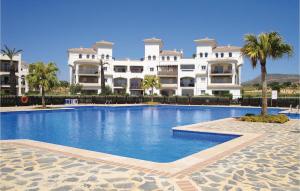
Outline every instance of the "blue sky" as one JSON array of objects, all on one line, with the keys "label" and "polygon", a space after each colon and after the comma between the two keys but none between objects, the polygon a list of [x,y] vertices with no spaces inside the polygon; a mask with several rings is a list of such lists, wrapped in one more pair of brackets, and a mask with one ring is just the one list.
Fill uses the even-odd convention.
[{"label": "blue sky", "polygon": [[[60,68],[59,79],[68,80],[67,49],[81,46],[89,47],[95,42],[103,39],[115,42],[113,53],[115,58],[139,58],[143,57],[144,52],[142,39],[149,37],[163,38],[165,49],[183,49],[185,57],[191,57],[195,50],[194,39],[206,37],[215,38],[219,45],[233,45],[242,46],[244,34],[249,33],[259,34],[260,32],[277,31],[282,35],[287,42],[293,45],[294,49],[293,57],[268,62],[268,73],[289,73],[294,74],[299,73],[299,0],[293,0],[162,0],[59,0],[1,0],[1,45],[6,44],[10,47],[23,49],[23,60],[30,63],[38,61],[48,62],[53,60]],[[245,60],[242,79],[244,81],[260,75],[260,68],[253,70],[248,60]]]}]

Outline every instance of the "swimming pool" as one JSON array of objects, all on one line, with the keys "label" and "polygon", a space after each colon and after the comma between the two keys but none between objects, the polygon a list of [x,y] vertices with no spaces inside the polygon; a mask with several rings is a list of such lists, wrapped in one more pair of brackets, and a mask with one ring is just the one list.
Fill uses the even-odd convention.
[{"label": "swimming pool", "polygon": [[[230,135],[207,133],[196,133],[172,131],[172,127],[180,126],[230,117],[239,116],[248,113],[260,113],[259,108],[212,107],[204,106],[144,106],[98,107],[89,106],[87,107],[74,107],[74,109],[62,110],[1,113],[0,117],[1,121],[1,139],[29,139],[68,146],[95,151],[156,162],[171,162],[208,148],[238,137],[237,135]],[[269,112],[275,114],[282,110],[278,109],[269,109]]]}]

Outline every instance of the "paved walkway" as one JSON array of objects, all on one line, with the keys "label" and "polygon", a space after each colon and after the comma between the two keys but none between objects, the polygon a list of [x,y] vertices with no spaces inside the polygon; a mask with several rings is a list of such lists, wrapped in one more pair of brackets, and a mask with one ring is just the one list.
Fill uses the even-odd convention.
[{"label": "paved walkway", "polygon": [[300,190],[300,166],[299,162],[300,156],[300,133],[299,120],[292,120],[283,125],[279,124],[251,123],[232,120],[227,120],[201,125],[198,127],[211,129],[241,132],[262,132],[266,134],[254,143],[242,149],[207,166],[199,167],[187,173],[177,175],[168,177],[138,170],[125,166],[85,160],[62,154],[28,146],[9,143],[1,144],[0,171],[0,190],[52,190],[56,191],[73,190],[166,190],[205,190],[209,191],[228,190],[258,190],[287,191]]}]

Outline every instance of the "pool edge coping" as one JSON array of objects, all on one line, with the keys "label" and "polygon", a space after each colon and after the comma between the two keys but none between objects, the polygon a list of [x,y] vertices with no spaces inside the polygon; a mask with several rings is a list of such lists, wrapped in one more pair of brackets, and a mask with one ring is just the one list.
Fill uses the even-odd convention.
[{"label": "pool edge coping", "polygon": [[233,118],[225,118],[223,119],[175,127],[171,128],[178,131],[185,131],[205,133],[230,134],[231,135],[239,135],[241,136],[233,139],[201,151],[182,158],[172,162],[165,163],[161,163],[126,157],[93,151],[66,146],[27,139],[0,140],[0,143],[6,143],[23,145],[47,150],[51,152],[54,152],[73,157],[116,165],[144,171],[167,176],[181,176],[191,173],[197,169],[202,168],[218,160],[255,142],[265,134],[261,133],[254,133],[232,132],[228,131],[210,130],[202,127],[200,125],[223,122],[221,121],[237,120]]}]

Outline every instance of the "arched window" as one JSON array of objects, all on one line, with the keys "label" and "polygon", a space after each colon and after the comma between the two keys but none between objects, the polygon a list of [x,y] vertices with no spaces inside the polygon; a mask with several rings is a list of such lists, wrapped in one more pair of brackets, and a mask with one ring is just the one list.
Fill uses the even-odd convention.
[{"label": "arched window", "polygon": [[109,59],[109,55],[106,55],[106,59]]},{"label": "arched window", "polygon": [[165,59],[165,57],[163,55],[162,58],[163,62]]},{"label": "arched window", "polygon": [[201,59],[203,57],[203,53],[202,53],[199,54]]},{"label": "arched window", "polygon": [[151,60],[151,56],[148,56],[148,60]]},{"label": "arched window", "polygon": [[88,54],[87,53],[86,58],[89,59],[90,55]]},{"label": "arched window", "polygon": [[229,57],[232,57],[232,52],[229,52]]},{"label": "arched window", "polygon": [[170,59],[170,57],[168,55],[167,58],[168,62]]},{"label": "arched window", "polygon": [[177,59],[177,56],[174,56],[174,61],[178,60]]},{"label": "arched window", "polygon": [[79,54],[79,58],[81,59],[82,58],[82,54]]},{"label": "arched window", "polygon": [[215,53],[216,58],[218,58],[218,53]]},{"label": "arched window", "polygon": [[208,57],[208,53],[206,51],[205,56],[206,57]]},{"label": "arched window", "polygon": [[103,58],[105,57],[103,53],[101,56],[101,59],[105,59]]},{"label": "arched window", "polygon": [[95,59],[95,55],[92,55],[92,59]]},{"label": "arched window", "polygon": [[156,56],[153,56],[152,59],[155,60],[156,60]]},{"label": "arched window", "polygon": [[224,53],[221,53],[221,57],[224,57]]}]

